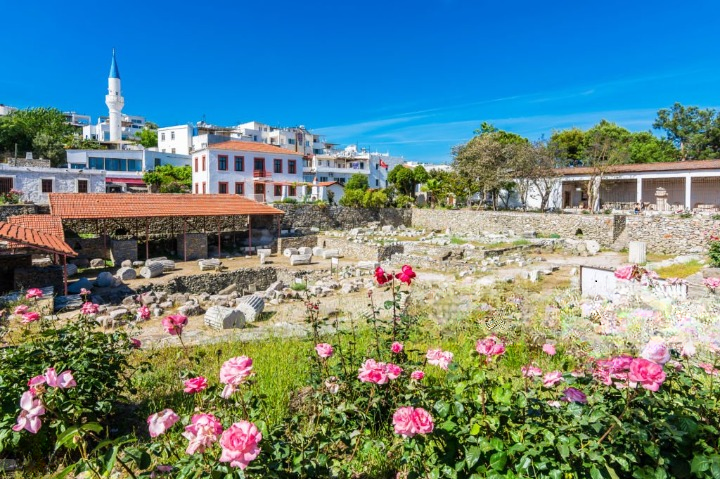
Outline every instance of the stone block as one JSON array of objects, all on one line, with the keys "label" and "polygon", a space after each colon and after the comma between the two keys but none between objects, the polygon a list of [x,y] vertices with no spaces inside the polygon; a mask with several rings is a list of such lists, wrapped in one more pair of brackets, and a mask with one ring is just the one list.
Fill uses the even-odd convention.
[{"label": "stone block", "polygon": [[312,248],[312,254],[315,256],[321,256],[324,249],[324,248],[317,246]]},{"label": "stone block", "polygon": [[235,310],[240,312],[243,316],[245,322],[254,322],[259,316],[263,312],[265,303],[263,298],[258,295],[249,295],[241,297],[237,300]]},{"label": "stone block", "polygon": [[298,253],[298,249],[296,248],[286,248],[283,252],[283,256],[290,258],[291,256],[299,254]]},{"label": "stone block", "polygon": [[380,263],[375,261],[360,261],[357,263],[357,267],[363,270],[370,270],[374,271],[376,268],[380,267]]},{"label": "stone block", "polygon": [[339,250],[337,249],[327,249],[322,251],[322,258],[326,259],[335,258],[339,258],[343,257]]},{"label": "stone block", "polygon": [[73,276],[78,273],[78,268],[76,265],[72,264],[67,264],[66,267],[66,273],[68,277]]},{"label": "stone block", "polygon": [[107,272],[101,272],[97,277],[95,283],[99,287],[105,288],[113,286],[113,277],[111,273]]},{"label": "stone block", "polygon": [[203,259],[198,261],[198,265],[201,271],[215,270],[219,270],[222,266],[222,262],[217,259],[214,258],[210,259]]},{"label": "stone block", "polygon": [[628,262],[635,264],[642,264],[646,263],[647,259],[647,245],[645,242],[637,241],[630,241],[628,244]]},{"label": "stone block", "polygon": [[260,265],[264,265],[266,263],[266,259],[267,255],[263,253],[262,253],[258,254]]},{"label": "stone block", "polygon": [[125,268],[129,268],[133,267],[133,261],[129,260],[125,260],[121,262],[121,267]]},{"label": "stone block", "polygon": [[308,247],[302,247],[298,248],[298,254],[304,254],[302,255],[308,254],[312,255],[313,253],[312,248]]},{"label": "stone block", "polygon": [[221,306],[211,306],[204,315],[204,321],[206,325],[214,329],[219,330],[242,328],[245,326],[245,318],[241,311]]},{"label": "stone block", "polygon": [[136,279],[137,275],[136,271],[133,268],[129,267],[124,267],[119,269],[116,273],[117,277],[124,281],[127,280],[131,280]]},{"label": "stone block", "polygon": [[586,241],[585,242],[585,246],[588,253],[588,254],[593,256],[597,254],[600,250],[601,248],[600,243],[594,240],[588,240]]},{"label": "stone block", "polygon": [[259,248],[256,250],[258,255],[265,254],[263,255],[270,256],[271,254],[271,249],[267,248]]},{"label": "stone block", "polygon": [[105,262],[102,258],[96,258],[91,260],[89,264],[90,268],[104,268],[105,266]]},{"label": "stone block", "polygon": [[312,255],[307,255],[295,254],[290,256],[290,262],[291,266],[311,264]]},{"label": "stone block", "polygon": [[164,268],[161,263],[151,263],[141,268],[139,275],[147,279],[157,277],[163,274]]}]

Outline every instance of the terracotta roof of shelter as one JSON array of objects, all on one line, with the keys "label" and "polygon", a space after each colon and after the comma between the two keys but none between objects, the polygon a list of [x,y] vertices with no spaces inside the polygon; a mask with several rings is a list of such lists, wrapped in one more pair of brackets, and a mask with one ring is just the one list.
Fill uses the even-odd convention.
[{"label": "terracotta roof of shelter", "polygon": [[[616,165],[609,167],[605,173],[634,173],[664,171],[695,170],[720,169],[720,160],[695,160],[693,161],[667,162]],[[592,167],[571,167],[569,168],[560,168],[556,170],[559,174],[566,175],[585,175],[593,173],[596,169]]]},{"label": "terracotta roof of shelter", "polygon": [[15,224],[53,235],[63,240],[65,239],[61,218],[60,217],[47,214],[30,214],[28,215],[10,216],[7,220],[8,223]]},{"label": "terracotta roof of shelter", "polygon": [[63,219],[141,218],[152,217],[191,217],[247,215],[276,215],[285,214],[282,211],[239,195],[221,194],[207,194],[203,195],[187,194],[165,194],[161,193],[149,194],[93,193],[49,193],[49,201],[52,214]]},{"label": "terracotta roof of shelter", "polygon": [[231,141],[221,142],[208,145],[206,149],[215,149],[239,151],[245,151],[265,153],[303,156],[304,153],[297,152],[274,145],[256,142],[238,141],[233,140]]},{"label": "terracotta roof of shelter", "polygon": [[56,236],[40,231],[15,224],[0,222],[0,238],[9,241],[13,247],[22,246],[39,249],[44,251],[72,256],[77,256],[77,253],[64,241]]}]

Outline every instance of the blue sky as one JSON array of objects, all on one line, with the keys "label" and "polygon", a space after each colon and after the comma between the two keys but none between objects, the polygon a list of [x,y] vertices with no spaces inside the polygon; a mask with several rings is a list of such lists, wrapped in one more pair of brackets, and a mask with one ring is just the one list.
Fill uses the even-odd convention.
[{"label": "blue sky", "polygon": [[675,102],[706,107],[720,106],[720,45],[711,26],[720,15],[720,3],[714,0],[566,2],[460,0],[274,1],[156,2],[125,3],[44,1],[3,3],[3,46],[0,50],[0,103],[21,107],[50,106],[96,116],[108,113],[104,103],[112,47],[116,47],[126,103],[123,113],[143,115],[163,126],[203,120],[224,126],[254,120],[281,126],[303,125],[342,145],[351,143],[419,161],[450,162],[450,147],[468,140],[483,120],[533,139],[570,126],[585,128],[604,118],[633,130],[648,130],[658,110]]}]

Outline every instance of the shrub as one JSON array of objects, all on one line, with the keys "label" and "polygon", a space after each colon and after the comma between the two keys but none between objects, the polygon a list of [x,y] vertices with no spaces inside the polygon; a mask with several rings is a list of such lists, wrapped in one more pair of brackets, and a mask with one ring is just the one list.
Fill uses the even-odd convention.
[{"label": "shrub", "polygon": [[413,205],[415,201],[411,196],[401,194],[401,195],[396,196],[394,199],[394,203],[397,208],[404,208],[409,207]]},{"label": "shrub", "polygon": [[709,243],[708,253],[711,263],[713,267],[720,267],[720,240],[711,240]]}]

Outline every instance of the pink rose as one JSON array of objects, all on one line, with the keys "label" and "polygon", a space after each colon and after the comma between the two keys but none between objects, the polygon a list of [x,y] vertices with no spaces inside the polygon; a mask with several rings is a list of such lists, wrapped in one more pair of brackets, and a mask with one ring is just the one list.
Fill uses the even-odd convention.
[{"label": "pink rose", "polygon": [[23,313],[21,323],[26,324],[36,321],[40,319],[40,314],[36,312],[29,312],[24,314]]},{"label": "pink rose", "polygon": [[720,370],[716,369],[712,364],[706,363],[698,363],[698,365],[697,366],[704,370],[707,374],[716,376],[720,375]]},{"label": "pink rose", "polygon": [[395,341],[397,342],[393,342],[391,346],[391,350],[394,354],[398,354],[403,351],[403,344],[399,342]]},{"label": "pink rose", "polygon": [[694,356],[696,353],[696,348],[693,342],[688,342],[683,345],[683,347],[681,353],[682,357],[689,357],[687,358]]},{"label": "pink rose", "polygon": [[71,388],[76,386],[76,383],[72,375],[71,371],[67,370],[63,372],[58,375],[54,368],[48,368],[45,374],[45,379],[48,386],[63,389]]},{"label": "pink rose", "polygon": [[403,370],[402,368],[394,364],[390,363],[389,362],[386,366],[386,368],[387,374],[389,379],[392,380],[396,379],[402,374]]},{"label": "pink rose", "polygon": [[587,398],[585,394],[577,389],[572,387],[570,387],[564,390],[564,395],[561,400],[569,402],[587,403]]},{"label": "pink rose", "polygon": [[428,351],[426,357],[429,364],[437,366],[442,369],[447,370],[453,358],[453,353],[448,351],[443,351],[440,349],[432,349]]},{"label": "pink rose", "polygon": [[184,393],[197,393],[202,391],[207,388],[208,384],[206,377],[199,376],[199,377],[192,378],[184,381]]},{"label": "pink rose", "polygon": [[16,315],[21,316],[28,312],[29,311],[29,307],[26,305],[19,305],[15,308],[14,313]]},{"label": "pink rose", "polygon": [[81,312],[84,316],[95,314],[99,311],[99,307],[98,305],[91,302],[86,302],[82,305]]},{"label": "pink rose", "polygon": [[393,425],[395,433],[407,437],[412,437],[417,434],[427,434],[432,432],[434,428],[433,420],[430,414],[425,410],[421,408],[405,407],[401,407],[393,414]]},{"label": "pink rose", "polygon": [[252,369],[253,360],[246,356],[241,356],[237,357],[234,357],[225,362],[221,367],[220,374],[220,382],[226,385],[221,395],[224,398],[228,398],[237,388],[241,384],[247,380],[247,378],[253,374]]},{"label": "pink rose", "polygon": [[11,428],[15,431],[19,432],[24,429],[33,434],[38,432],[42,425],[40,417],[45,414],[45,410],[39,398],[34,397],[33,391],[27,391],[22,394],[20,401],[21,412],[17,419],[17,424]]},{"label": "pink rose", "polygon": [[324,343],[320,343],[315,346],[315,349],[319,357],[324,358],[328,358],[332,356],[334,351],[332,346],[330,344]]},{"label": "pink rose", "polygon": [[31,288],[26,291],[26,299],[38,298],[42,298],[43,296],[43,291],[37,288]]},{"label": "pink rose", "polygon": [[412,372],[410,376],[411,379],[414,380],[418,381],[423,379],[425,375],[423,371],[419,370]]},{"label": "pink rose", "polygon": [[181,418],[171,409],[164,409],[163,411],[150,415],[147,420],[149,432],[150,436],[154,438],[164,433],[176,423]]},{"label": "pink rose", "polygon": [[412,269],[412,267],[408,265],[403,265],[400,272],[395,275],[398,280],[407,284],[407,285],[411,285],[412,279],[416,277],[416,273]]},{"label": "pink rose", "polygon": [[358,379],[362,382],[368,382],[380,385],[387,383],[389,379],[386,364],[381,362],[377,362],[372,359],[368,359],[361,367],[358,371]]},{"label": "pink rose", "polygon": [[552,407],[556,408],[560,408],[562,404],[561,403],[560,401],[547,401],[547,404]]},{"label": "pink rose", "polygon": [[562,372],[558,371],[554,371],[546,374],[543,378],[543,385],[548,388],[554,386],[563,380]]},{"label": "pink rose", "polygon": [[223,431],[221,424],[213,414],[196,414],[192,416],[191,424],[185,427],[185,432],[181,435],[190,441],[186,451],[187,454],[193,454],[197,452],[202,453],[215,442]]},{"label": "pink rose", "polygon": [[130,340],[132,344],[135,349],[140,349],[142,344],[140,340],[135,338],[131,338]]},{"label": "pink rose", "polygon": [[137,313],[138,318],[142,320],[146,320],[150,319],[151,314],[150,309],[146,306],[140,306],[142,307],[138,308]]},{"label": "pink rose", "polygon": [[670,357],[670,351],[663,341],[659,339],[652,339],[647,344],[639,356],[657,364],[663,365],[669,361]]},{"label": "pink rose", "polygon": [[549,343],[547,343],[543,345],[543,351],[547,354],[552,356],[556,354],[556,350],[554,345]]},{"label": "pink rose", "polygon": [[665,381],[666,376],[661,365],[643,358],[639,358],[633,360],[630,366],[628,377],[631,387],[635,387],[638,383],[644,388],[653,392],[658,391],[659,387]]},{"label": "pink rose", "polygon": [[220,462],[230,462],[230,466],[245,469],[251,461],[259,455],[260,451],[258,444],[262,439],[262,435],[254,424],[244,420],[234,424],[221,434],[220,444],[222,448],[222,453],[220,458]]},{"label": "pink rose", "polygon": [[528,378],[543,376],[541,375],[543,374],[541,369],[532,365],[529,365],[521,367],[522,376]]},{"label": "pink rose", "polygon": [[487,357],[488,361],[495,356],[504,354],[505,350],[505,345],[495,336],[490,336],[482,340],[478,340],[476,343],[476,350],[478,354],[483,355]]},{"label": "pink rose", "polygon": [[86,296],[91,294],[91,291],[85,288],[81,288],[80,293],[78,293],[82,296]]},{"label": "pink rose", "polygon": [[382,268],[378,267],[377,267],[374,274],[375,274],[375,278],[379,285],[382,285],[392,280],[392,276],[391,275],[386,273]]},{"label": "pink rose", "polygon": [[710,277],[712,278],[706,278],[703,280],[703,284],[709,289],[714,291],[715,290],[719,287],[720,287],[720,278]]},{"label": "pink rose", "polygon": [[162,321],[162,324],[166,331],[171,335],[181,335],[183,329],[188,323],[188,318],[185,316],[180,314],[176,314],[165,317]]},{"label": "pink rose", "polygon": [[628,265],[617,269],[614,274],[616,278],[623,280],[630,280],[634,278],[638,273],[638,269],[636,265]]},{"label": "pink rose", "polygon": [[44,375],[39,375],[32,378],[28,381],[28,386],[32,392],[33,391],[34,391],[36,386],[38,386],[46,383],[46,379]]},{"label": "pink rose", "polygon": [[338,378],[334,376],[330,376],[324,383],[326,388],[329,393],[333,394],[337,394],[340,388],[340,384],[338,382]]}]

